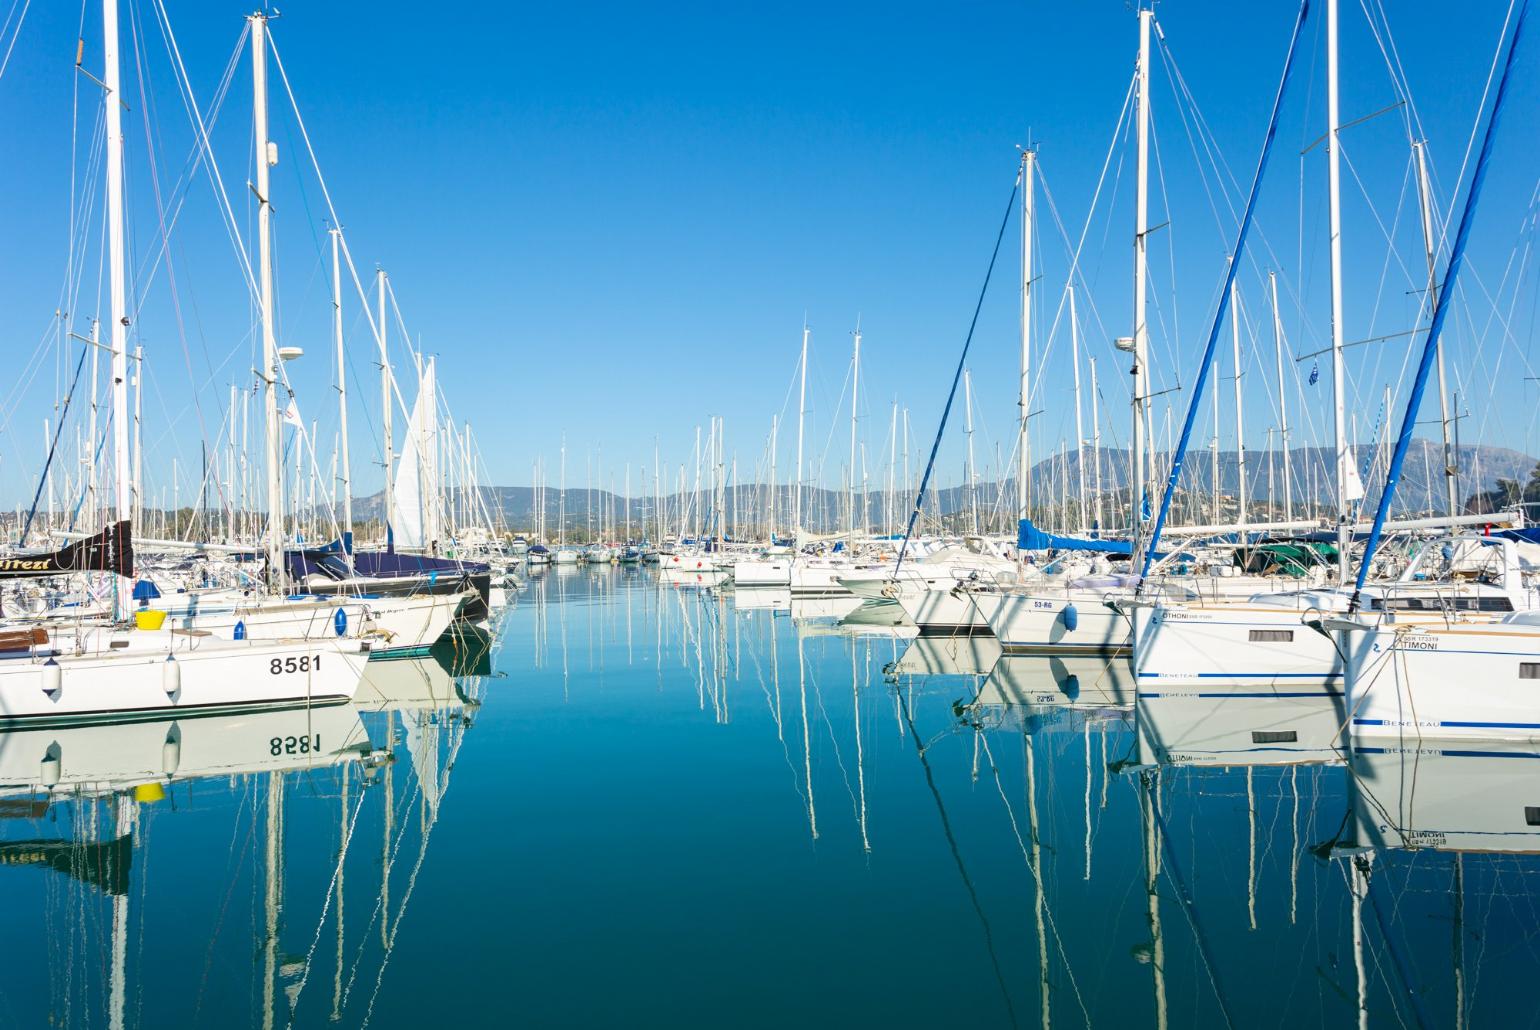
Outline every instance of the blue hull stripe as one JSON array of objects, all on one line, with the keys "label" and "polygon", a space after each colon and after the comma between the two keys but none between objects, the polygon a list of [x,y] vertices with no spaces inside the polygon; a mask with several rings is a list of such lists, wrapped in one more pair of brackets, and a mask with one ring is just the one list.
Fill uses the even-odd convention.
[{"label": "blue hull stripe", "polygon": [[[1540,723],[1522,722],[1447,721],[1439,721],[1433,724],[1437,727],[1466,728],[1540,729]],[[1390,720],[1382,720],[1355,718],[1354,725],[1400,727]],[[1427,729],[1430,727],[1405,727],[1412,730]]]},{"label": "blue hull stripe", "polygon": [[1297,679],[1306,678],[1331,680],[1341,678],[1342,673],[1330,673],[1324,674],[1312,672],[1289,673],[1277,672],[1223,672],[1187,673],[1165,673],[1140,671],[1137,675],[1141,678],[1158,679],[1190,679],[1194,678],[1223,680],[1264,678],[1283,679]]},{"label": "blue hull stripe", "polygon": [[1208,692],[1184,693],[1138,692],[1137,697],[1143,699],[1175,698],[1180,699],[1203,698],[1230,698],[1245,699],[1323,697],[1343,697],[1342,693],[1338,691],[1322,690],[1324,691],[1298,692]]}]

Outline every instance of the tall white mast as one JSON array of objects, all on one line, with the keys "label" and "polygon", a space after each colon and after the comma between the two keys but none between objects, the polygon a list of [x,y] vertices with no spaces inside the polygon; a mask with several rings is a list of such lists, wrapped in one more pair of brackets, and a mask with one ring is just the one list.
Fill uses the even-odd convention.
[{"label": "tall white mast", "polygon": [[772,416],[772,428],[770,446],[770,481],[768,523],[768,538],[773,542],[776,528],[778,473],[777,455],[779,424],[778,414]]},{"label": "tall white mast", "polygon": [[1275,349],[1280,421],[1280,445],[1282,453],[1282,483],[1284,495],[1284,507],[1283,520],[1287,521],[1293,518],[1292,491],[1292,457],[1289,440],[1289,427],[1287,409],[1287,394],[1285,386],[1283,354],[1284,341],[1278,303],[1276,274],[1270,271],[1269,280]]},{"label": "tall white mast", "polygon": [[[353,518],[346,382],[346,370],[342,307],[340,252],[340,227],[333,227],[331,231],[332,253],[333,325],[336,349],[338,402],[340,425],[339,435],[343,518],[342,533],[347,534],[353,532]],[[346,559],[351,567],[352,556],[350,551]]]},{"label": "tall white mast", "polygon": [[1222,518],[1221,438],[1221,376],[1216,373],[1213,379],[1212,407],[1213,411],[1213,429],[1210,447],[1211,451],[1211,483],[1212,505],[1211,521],[1218,523]]},{"label": "tall white mast", "polygon": [[856,494],[856,470],[859,390],[860,353],[862,336],[859,327],[854,330],[854,346],[852,364],[852,386],[850,432],[850,452],[848,482],[848,504],[850,543],[854,546],[857,529]]},{"label": "tall white mast", "polygon": [[266,87],[266,14],[257,13],[247,16],[251,26],[256,156],[256,191],[258,202],[260,311],[263,347],[262,377],[264,382],[268,525],[266,544],[270,586],[280,595],[284,590],[283,545],[284,506],[277,385],[279,371],[274,319],[271,237],[270,169],[276,162],[276,146],[269,141]]},{"label": "tall white mast", "polygon": [[698,424],[695,428],[694,463],[694,471],[691,506],[692,520],[690,524],[696,530],[693,534],[697,547],[699,544],[699,530],[702,525],[701,502],[701,468],[702,458],[701,435],[701,428]]},{"label": "tall white mast", "polygon": [[1145,469],[1148,341],[1147,322],[1147,252],[1150,95],[1150,39],[1153,11],[1142,7],[1139,11],[1140,44],[1137,74],[1137,155],[1134,296],[1132,391],[1133,416],[1132,473],[1130,488],[1131,532],[1133,559],[1135,566],[1141,561],[1143,544],[1142,505],[1145,492]]},{"label": "tall white mast", "polygon": [[810,330],[805,322],[803,331],[800,363],[799,410],[797,442],[796,480],[794,490],[794,513],[792,521],[792,531],[794,538],[802,527],[803,511],[803,475],[804,429],[806,410],[806,391],[808,350]]},{"label": "tall white mast", "polygon": [[1339,508],[1337,530],[1338,552],[1338,584],[1346,584],[1348,578],[1350,533],[1348,523],[1350,504],[1349,454],[1346,429],[1343,342],[1341,227],[1339,123],[1339,73],[1338,0],[1327,0],[1328,130],[1327,141],[1328,165],[1331,317],[1334,420],[1337,498]]},{"label": "tall white mast", "polygon": [[1020,362],[1017,491],[1018,519],[1029,518],[1031,462],[1029,423],[1031,355],[1030,350],[1031,302],[1033,255],[1031,243],[1033,230],[1035,151],[1027,147],[1022,153],[1021,183],[1022,195],[1020,327]]},{"label": "tall white mast", "polygon": [[[1458,458],[1453,449],[1443,346],[1440,339],[1436,355],[1447,514],[1453,516],[1459,512],[1458,486]],[[1428,293],[1427,306],[1430,311],[1435,307],[1437,292],[1437,242],[1434,232],[1431,192],[1425,161],[1426,142],[1420,141],[1412,144],[1416,158],[1421,219],[1428,270]]]},{"label": "tall white mast", "polygon": [[1093,471],[1093,488],[1094,522],[1099,531],[1103,524],[1102,497],[1102,456],[1100,442],[1099,396],[1095,357],[1090,357],[1089,364],[1092,410],[1092,429]]},{"label": "tall white mast", "polygon": [[99,377],[100,321],[94,319],[91,326],[91,397],[88,436],[82,458],[86,464],[88,509],[93,520],[101,509],[97,461],[95,460],[98,432],[98,416],[100,404]]},{"label": "tall white mast", "polygon": [[562,548],[565,544],[565,437],[563,433],[560,451],[559,486],[559,537],[558,546]]},{"label": "tall white mast", "polygon": [[[132,507],[127,386],[127,338],[128,320],[126,293],[123,165],[124,141],[121,123],[121,93],[119,59],[118,13],[116,0],[103,0],[105,115],[109,240],[110,336],[114,470],[114,508],[116,521],[130,520]],[[131,599],[127,577],[117,576],[115,590],[117,615],[126,615]],[[97,442],[92,439],[89,443],[93,453]]]},{"label": "tall white mast", "polygon": [[1231,289],[1230,316],[1232,324],[1232,344],[1235,375],[1233,393],[1235,410],[1236,442],[1238,477],[1238,502],[1237,525],[1244,525],[1247,521],[1247,503],[1248,499],[1246,457],[1243,435],[1243,408],[1242,360],[1240,337],[1240,311],[1237,285],[1232,280]]},{"label": "tall white mast", "polygon": [[976,492],[976,472],[973,436],[974,431],[971,380],[971,369],[964,369],[965,408],[965,432],[967,447],[967,495],[971,524],[971,532],[977,536],[979,532],[978,510]]},{"label": "tall white mast", "polygon": [[134,396],[134,407],[132,429],[132,465],[133,473],[131,486],[134,525],[141,525],[143,516],[142,420],[143,386],[144,367],[142,347],[136,346],[134,356],[134,372],[133,376]]},{"label": "tall white mast", "polygon": [[377,339],[380,356],[382,400],[382,427],[384,466],[383,505],[383,521],[388,541],[389,537],[389,525],[394,499],[394,470],[392,372],[388,356],[386,318],[387,275],[382,268],[377,273]]},{"label": "tall white mast", "polygon": [[239,398],[236,385],[232,382],[230,386],[228,448],[226,463],[227,490],[226,495],[226,542],[232,543],[236,540],[235,504],[237,465]]},{"label": "tall white mast", "polygon": [[886,515],[884,520],[886,532],[891,535],[894,531],[894,514],[897,509],[895,490],[895,481],[897,450],[898,416],[898,403],[894,399],[890,419],[890,458],[888,468]]},{"label": "tall white mast", "polygon": [[1067,288],[1069,305],[1068,309],[1072,347],[1073,383],[1075,402],[1075,418],[1078,519],[1079,530],[1083,533],[1087,530],[1087,503],[1084,446],[1085,438],[1082,409],[1082,395],[1079,340],[1074,287],[1071,283]]}]

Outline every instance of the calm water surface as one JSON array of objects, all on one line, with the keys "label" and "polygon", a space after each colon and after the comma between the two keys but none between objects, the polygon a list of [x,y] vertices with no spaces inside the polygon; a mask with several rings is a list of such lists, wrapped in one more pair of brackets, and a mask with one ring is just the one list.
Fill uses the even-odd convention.
[{"label": "calm water surface", "polygon": [[839,625],[851,605],[661,585],[648,569],[554,570],[532,578],[489,642],[466,639],[436,662],[375,663],[356,707],[0,735],[0,929],[8,943],[0,981],[0,1026],[478,1026],[1500,1026],[1537,1020],[1526,990],[1538,970],[1540,774],[1535,752],[1421,747],[1334,761],[1339,711],[1234,698],[1134,707],[1126,670],[1095,660],[1000,660],[985,641],[910,641],[876,613],[862,626]]}]

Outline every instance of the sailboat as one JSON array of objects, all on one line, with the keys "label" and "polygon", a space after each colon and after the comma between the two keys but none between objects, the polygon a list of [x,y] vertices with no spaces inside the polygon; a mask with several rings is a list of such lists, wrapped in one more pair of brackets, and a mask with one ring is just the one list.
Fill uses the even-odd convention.
[{"label": "sailboat", "polygon": [[[1287,596],[1255,598],[1256,605],[1228,606],[1216,616],[1190,618],[1181,609],[1154,612],[1136,658],[1141,684],[1243,678],[1270,692],[1347,690],[1347,706],[1354,735],[1408,737],[1452,735],[1527,739],[1540,725],[1540,716],[1522,680],[1540,677],[1540,617],[1524,587],[1510,542],[1485,538],[1458,538],[1423,550],[1418,561],[1435,554],[1448,559],[1443,574],[1423,583],[1417,564],[1391,589],[1369,584],[1384,533],[1399,528],[1388,517],[1461,265],[1527,7],[1519,13],[1444,279],[1434,292],[1433,312],[1401,428],[1353,585],[1349,587],[1349,549],[1353,532],[1350,504],[1356,494],[1344,436],[1344,405],[1337,86],[1337,1],[1328,0],[1328,134],[1333,352],[1339,499],[1337,588]],[[1241,656],[1242,632],[1248,645],[1278,645],[1264,650],[1252,647],[1251,665],[1228,664]],[[1452,515],[1426,522],[1447,526],[1471,518]]]},{"label": "sailboat", "polygon": [[[70,722],[107,717],[154,717],[162,713],[195,714],[233,705],[270,708],[351,698],[356,689],[368,654],[358,639],[334,635],[313,639],[225,640],[198,628],[156,626],[153,619],[129,621],[134,568],[131,526],[132,499],[127,392],[127,304],[118,17],[117,0],[103,0],[104,60],[103,76],[108,228],[109,325],[113,370],[113,435],[114,499],[119,521],[90,540],[72,544],[53,554],[13,557],[0,562],[0,573],[22,577],[86,574],[112,588],[111,619],[14,626],[5,631],[11,642],[0,657],[0,723]],[[277,449],[275,406],[271,402],[279,354],[272,330],[267,190],[268,151],[264,147],[256,187],[260,201],[264,354],[269,377],[269,455]],[[275,462],[270,469],[270,554],[276,553],[281,484]],[[265,71],[264,17],[253,16],[255,80],[260,88]],[[258,106],[258,138],[265,138],[265,108]]]}]

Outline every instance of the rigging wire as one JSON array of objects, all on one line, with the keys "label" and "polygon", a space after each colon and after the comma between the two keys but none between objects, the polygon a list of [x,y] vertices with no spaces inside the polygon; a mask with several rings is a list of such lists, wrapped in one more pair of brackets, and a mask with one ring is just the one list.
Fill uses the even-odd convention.
[{"label": "rigging wire", "polygon": [[892,578],[896,579],[902,566],[936,461],[939,449],[963,373],[984,300],[991,280],[1005,232],[1013,211],[1015,200],[1022,184],[1019,174],[1014,180],[988,265],[952,382],[951,387],[909,519]]}]

